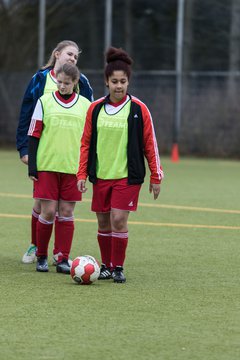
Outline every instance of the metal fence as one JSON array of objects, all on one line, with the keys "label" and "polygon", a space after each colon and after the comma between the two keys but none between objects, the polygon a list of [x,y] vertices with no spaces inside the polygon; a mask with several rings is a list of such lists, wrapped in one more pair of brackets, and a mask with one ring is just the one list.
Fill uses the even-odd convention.
[{"label": "metal fence", "polygon": [[219,157],[240,158],[240,137],[239,104],[238,96],[240,81],[240,32],[237,15],[240,11],[240,0],[227,1],[223,0],[170,0],[166,1],[148,0],[40,0],[0,0],[0,33],[1,37],[0,58],[0,146],[15,146],[15,136],[22,97],[29,81],[38,66],[46,60],[57,42],[69,38],[79,43],[83,50],[80,61],[80,68],[88,77],[94,90],[94,97],[98,98],[105,93],[103,77],[103,50],[110,44],[123,47],[133,56],[134,62],[130,91],[146,103],[152,113],[161,154],[170,154],[177,134],[180,154]]},{"label": "metal fence", "polygon": [[[237,91],[240,85],[240,78],[237,74],[232,80],[233,85],[229,88],[229,76],[225,74],[202,74],[190,73],[183,76],[182,111],[181,124],[179,136],[179,150],[181,155],[189,155],[236,158],[240,156],[240,123],[239,119],[240,107]],[[174,73],[148,72],[134,72],[129,91],[146,103],[152,114],[161,153],[170,154],[172,146],[174,122],[176,78]],[[33,74],[29,72],[0,73],[0,90],[1,94],[0,101],[1,114],[0,131],[0,146],[15,146],[15,136],[22,97],[28,82]],[[98,71],[85,72],[88,77],[94,89],[95,98],[101,97],[104,93],[103,73]]]}]

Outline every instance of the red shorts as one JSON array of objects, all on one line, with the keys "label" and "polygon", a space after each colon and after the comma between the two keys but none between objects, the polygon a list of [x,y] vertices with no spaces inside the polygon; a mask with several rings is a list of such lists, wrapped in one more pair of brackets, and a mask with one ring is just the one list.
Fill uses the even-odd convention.
[{"label": "red shorts", "polygon": [[138,202],[139,193],[141,188],[141,184],[131,185],[127,184],[127,178],[116,180],[104,180],[98,179],[96,184],[93,185],[92,210],[92,211],[104,213],[105,212],[109,212],[112,208],[121,210],[132,211],[136,211]]},{"label": "red shorts", "polygon": [[61,200],[71,202],[81,201],[83,195],[78,191],[77,186],[77,179],[75,175],[71,174],[67,174],[56,172],[51,172],[39,171],[38,174],[38,181],[34,181],[33,192],[33,197],[38,199],[53,200],[57,201]]}]

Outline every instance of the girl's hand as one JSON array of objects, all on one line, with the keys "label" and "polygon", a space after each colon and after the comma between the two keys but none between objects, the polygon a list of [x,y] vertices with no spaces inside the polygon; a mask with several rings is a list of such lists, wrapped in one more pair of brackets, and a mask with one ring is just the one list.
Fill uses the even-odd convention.
[{"label": "girl's hand", "polygon": [[29,178],[34,181],[38,181],[38,173],[37,169],[29,169],[28,174]]},{"label": "girl's hand", "polygon": [[79,180],[77,183],[78,190],[82,193],[85,193],[87,190],[86,186],[85,188],[86,180]]},{"label": "girl's hand", "polygon": [[26,165],[28,165],[28,155],[25,155],[19,159]]},{"label": "girl's hand", "polygon": [[149,192],[151,193],[153,192],[154,199],[155,201],[158,197],[160,193],[160,184],[154,184],[150,183],[149,188]]}]

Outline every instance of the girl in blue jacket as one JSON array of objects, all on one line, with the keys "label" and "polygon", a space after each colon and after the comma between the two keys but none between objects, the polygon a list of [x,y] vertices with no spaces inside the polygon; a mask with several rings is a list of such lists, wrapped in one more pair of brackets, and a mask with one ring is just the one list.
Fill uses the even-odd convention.
[{"label": "girl in blue jacket", "polygon": [[[32,115],[38,99],[44,94],[58,90],[57,89],[56,71],[65,63],[76,64],[81,51],[75,42],[68,40],[64,40],[57,44],[50,57],[46,65],[39,70],[36,74],[34,74],[27,88],[23,98],[16,135],[16,145],[22,162],[27,165],[28,163],[28,135],[27,135]],[[22,263],[33,263],[36,259],[36,231],[38,219],[41,209],[39,200],[35,200],[33,204],[31,226],[31,243],[22,259]],[[87,77],[81,73],[78,84],[78,90],[80,94],[89,100],[93,102],[93,92]],[[55,241],[53,252],[53,261],[56,266],[58,254],[61,254],[61,250]],[[59,232],[58,225],[58,217],[55,218],[55,234]]]}]

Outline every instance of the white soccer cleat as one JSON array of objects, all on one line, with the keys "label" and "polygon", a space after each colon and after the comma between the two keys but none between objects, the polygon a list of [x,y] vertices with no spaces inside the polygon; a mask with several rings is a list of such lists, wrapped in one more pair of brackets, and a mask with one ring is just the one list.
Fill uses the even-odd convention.
[{"label": "white soccer cleat", "polygon": [[30,264],[35,262],[37,258],[36,255],[37,247],[35,245],[31,244],[28,248],[26,253],[23,255],[22,259],[22,263],[26,264]]}]

